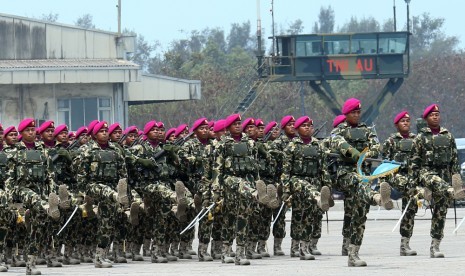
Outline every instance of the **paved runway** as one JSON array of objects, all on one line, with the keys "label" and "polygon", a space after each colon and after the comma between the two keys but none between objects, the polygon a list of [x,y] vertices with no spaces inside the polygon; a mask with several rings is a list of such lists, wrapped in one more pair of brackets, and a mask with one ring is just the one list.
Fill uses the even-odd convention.
[{"label": "paved runway", "polygon": [[[464,275],[463,269],[465,261],[465,222],[456,235],[451,234],[455,227],[454,222],[454,209],[449,209],[445,230],[445,236],[441,245],[441,250],[447,258],[441,259],[430,259],[429,254],[429,248],[431,240],[429,234],[431,213],[423,209],[418,212],[413,236],[411,240],[411,247],[418,252],[418,256],[399,257],[400,234],[398,230],[391,232],[401,214],[399,209],[388,211],[382,209],[378,211],[377,207],[372,207],[367,220],[364,242],[360,251],[360,256],[369,264],[365,268],[353,268],[347,267],[347,258],[340,255],[342,239],[341,234],[343,212],[342,203],[338,200],[336,206],[329,211],[329,234],[327,230],[325,220],[323,224],[323,234],[318,245],[323,254],[312,261],[302,261],[298,259],[289,257],[290,240],[289,233],[289,224],[286,238],[283,243],[283,248],[287,256],[275,257],[259,260],[251,260],[251,265],[242,267],[231,264],[223,264],[219,261],[209,262],[198,262],[196,256],[191,260],[180,260],[176,262],[165,264],[152,264],[148,257],[145,262],[122,264],[115,264],[113,268],[107,269],[95,269],[92,264],[83,264],[75,266],[65,266],[61,268],[47,268],[39,265],[43,275],[185,275],[258,275],[266,276],[277,275],[412,275]],[[25,275],[25,268],[11,268],[8,272],[2,275]],[[458,208],[457,212],[458,222],[465,216],[465,208]],[[273,240],[271,236],[267,246],[272,250]],[[290,211],[286,214],[290,219]]]}]

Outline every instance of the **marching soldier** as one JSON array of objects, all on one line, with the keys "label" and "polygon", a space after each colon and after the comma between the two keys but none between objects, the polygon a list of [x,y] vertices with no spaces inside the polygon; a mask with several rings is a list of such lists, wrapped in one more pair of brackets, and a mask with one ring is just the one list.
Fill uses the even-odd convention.
[{"label": "marching soldier", "polygon": [[108,125],[105,121],[101,121],[94,126],[92,131],[95,141],[87,146],[74,161],[74,165],[77,169],[77,180],[79,185],[87,188],[86,196],[92,197],[98,204],[98,214],[99,216],[97,234],[97,248],[95,253],[94,264],[96,268],[108,268],[113,266],[107,258],[107,253],[113,237],[113,232],[116,227],[116,217],[121,208],[129,206],[129,200],[127,192],[127,172],[125,162],[120,150],[113,144],[109,142]]},{"label": "marching soldier", "polygon": [[245,257],[245,248],[247,240],[248,226],[249,218],[252,211],[252,204],[256,202],[266,205],[270,202],[267,194],[265,182],[261,181],[256,181],[258,169],[255,160],[257,154],[257,150],[254,141],[248,138],[241,130],[241,118],[239,114],[234,114],[229,116],[226,120],[225,128],[229,130],[229,135],[224,136],[215,149],[215,154],[216,158],[213,170],[212,188],[214,202],[223,192],[223,210],[224,214],[223,235],[222,234],[223,244],[222,261],[226,263],[230,262],[231,258],[229,254],[231,243],[235,233],[236,241],[236,251],[234,261],[236,265],[249,265],[250,263]]},{"label": "marching soldier", "polygon": [[413,180],[416,181],[432,192],[433,209],[430,234],[432,239],[430,250],[430,258],[443,258],[444,254],[440,250],[439,246],[444,234],[445,220],[450,199],[460,199],[465,198],[465,191],[463,190],[459,167],[456,144],[454,137],[447,129],[441,126],[441,118],[438,104],[432,104],[425,109],[422,117],[427,122],[427,127],[422,128],[413,141],[413,154],[411,165],[409,172]]},{"label": "marching soldier", "polygon": [[58,195],[53,192],[57,189],[54,180],[54,173],[51,169],[50,162],[50,158],[41,143],[35,141],[36,136],[35,123],[34,119],[29,118],[22,121],[18,127],[18,131],[22,134],[22,140],[11,152],[8,157],[8,171],[6,175],[5,187],[9,198],[15,203],[22,203],[27,210],[25,216],[28,233],[26,244],[27,246],[26,250],[28,257],[26,271],[26,275],[36,275],[40,274],[36,267],[36,260],[38,255],[44,251],[44,247],[47,243],[49,234],[47,227],[50,219],[56,224],[60,217],[60,211],[58,206],[60,202]]},{"label": "marching soldier", "polygon": [[[303,116],[296,120],[294,126],[300,136],[293,138],[284,151],[283,173],[281,177],[284,185],[283,194],[283,201],[288,202],[291,196],[292,210],[291,233],[292,240],[291,249],[291,257],[300,257],[301,260],[315,260],[314,256],[309,252],[310,242],[313,238],[318,239],[321,234],[321,230],[312,228],[315,226],[314,220],[321,220],[320,209],[326,212],[329,208],[330,188],[326,185],[331,185],[329,174],[326,169],[326,153],[324,147],[317,139],[312,137],[313,131],[313,121],[307,116]],[[314,231],[320,235],[313,236]]]},{"label": "marching soldier", "polygon": [[[287,115],[282,118],[280,124],[281,129],[284,133],[273,140],[270,148],[281,154],[277,154],[276,157],[278,163],[277,168],[277,177],[280,178],[283,170],[284,156],[284,150],[293,138],[296,137],[296,131],[294,127],[295,119],[292,115]],[[276,221],[276,219],[276,216],[278,216],[279,209],[274,210],[273,218],[276,222],[273,227],[274,245],[273,252],[274,250],[274,255],[278,256],[285,255],[281,247],[283,239],[285,238],[286,234],[285,216],[287,211],[287,206],[284,207]],[[278,194],[282,195],[283,183],[279,183],[277,191]],[[274,134],[271,136],[275,136]]]},{"label": "marching soldier", "polygon": [[[333,151],[341,154],[338,158],[337,185],[337,189],[344,193],[345,198],[344,207],[344,219],[347,220],[347,228],[343,228],[344,245],[348,250],[348,266],[367,266],[366,262],[360,259],[358,254],[363,237],[365,225],[371,202],[375,201],[378,205],[383,206],[387,209],[392,209],[393,204],[390,198],[391,188],[388,183],[384,182],[380,184],[380,194],[375,193],[365,184],[361,183],[357,174],[355,165],[358,160],[361,151],[368,147],[367,157],[378,157],[379,153],[379,143],[376,134],[364,123],[360,122],[361,104],[358,99],[352,98],[346,101],[343,106],[342,112],[346,117],[346,121],[340,124],[331,132],[331,147]],[[366,174],[370,174],[370,164],[364,164],[363,169]]]}]

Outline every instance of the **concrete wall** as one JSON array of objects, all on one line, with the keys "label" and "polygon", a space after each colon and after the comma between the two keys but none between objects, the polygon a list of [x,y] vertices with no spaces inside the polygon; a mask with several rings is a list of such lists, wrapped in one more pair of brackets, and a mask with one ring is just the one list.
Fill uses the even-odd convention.
[{"label": "concrete wall", "polygon": [[124,59],[127,52],[134,52],[135,46],[135,37],[118,37],[116,33],[98,31],[83,29],[78,27],[54,23],[14,16],[0,14],[0,59],[10,60],[15,59],[25,60],[30,59],[113,59],[117,58]]},{"label": "concrete wall", "polygon": [[[124,120],[123,85],[118,83],[109,83],[105,84],[67,84],[23,85],[4,85],[0,86],[0,121],[4,126],[17,125],[22,119],[30,117],[38,119],[53,120],[58,124],[63,122],[57,121],[57,99],[80,98],[107,97],[111,98],[112,116],[111,122],[117,121],[124,124]],[[44,119],[45,103],[47,103],[48,110],[48,115]]]}]

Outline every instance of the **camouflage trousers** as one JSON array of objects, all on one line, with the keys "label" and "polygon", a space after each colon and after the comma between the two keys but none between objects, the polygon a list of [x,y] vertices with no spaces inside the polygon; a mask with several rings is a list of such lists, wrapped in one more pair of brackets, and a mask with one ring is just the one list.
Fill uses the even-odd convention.
[{"label": "camouflage trousers", "polygon": [[170,187],[169,183],[165,182],[158,181],[145,187],[144,192],[144,199],[146,198],[150,200],[150,208],[153,209],[147,213],[149,217],[147,220],[148,224],[146,230],[150,231],[154,244],[159,245],[166,244],[168,241],[167,231],[168,219],[169,214],[171,211],[171,206],[173,201],[176,197],[175,193]]},{"label": "camouflage trousers", "polygon": [[211,236],[212,240],[217,241],[221,241],[222,239],[221,234],[222,236],[222,229],[224,218],[224,216],[222,210],[222,205],[221,208],[217,208],[220,210],[215,210],[213,217],[213,220],[211,224]]},{"label": "camouflage trousers", "polygon": [[[418,210],[418,206],[415,198],[412,198],[408,193],[410,188],[415,188],[417,185],[411,181],[407,175],[403,173],[398,173],[388,178],[389,183],[398,191],[402,194],[402,212],[404,211],[408,204],[408,208],[401,222],[400,227],[400,233],[402,237],[410,238],[413,234],[414,222],[415,216]],[[412,202],[408,203],[411,198]]]},{"label": "camouflage trousers", "polygon": [[[291,229],[291,237],[295,240],[310,241],[313,231],[315,217],[318,211],[318,208],[314,197],[319,195],[320,184],[309,179],[299,178],[295,176],[291,178],[290,182],[292,198],[291,202],[292,204]],[[308,181],[314,182],[312,184]]]},{"label": "camouflage trousers", "polygon": [[5,247],[5,242],[8,236],[13,234],[12,230],[16,223],[16,211],[11,209],[8,204],[8,199],[6,193],[2,190],[0,188],[0,252],[4,252],[3,251]]},{"label": "camouflage trousers", "polygon": [[47,244],[47,240],[51,233],[47,228],[47,227],[51,221],[48,216],[46,211],[47,201],[34,191],[30,189],[26,188],[21,188],[16,191],[14,196],[18,201],[23,203],[25,209],[30,209],[30,219],[29,226],[27,229],[28,234],[27,235],[25,245],[26,243],[26,251],[28,255],[37,255],[45,250],[45,245]]},{"label": "camouflage trousers", "polygon": [[253,192],[255,192],[253,179],[247,179],[234,176],[227,176],[224,180],[223,216],[224,220],[222,231],[222,239],[224,243],[229,243],[233,240],[235,235],[236,241],[236,245],[244,247],[247,241],[249,219],[252,211],[252,205],[254,201]]},{"label": "camouflage trousers", "polygon": [[366,184],[360,182],[356,172],[344,172],[346,173],[339,174],[337,180],[337,189],[343,193],[345,197],[344,202],[344,221],[342,233],[344,238],[349,238],[351,244],[360,246],[362,243],[367,217],[372,199],[373,194],[370,187]]},{"label": "camouflage trousers", "polygon": [[423,185],[427,188],[432,191],[432,215],[430,236],[435,239],[442,240],[444,234],[444,230],[447,212],[450,198],[447,190],[452,186],[438,175],[431,173],[424,173],[420,175],[420,180]]},{"label": "camouflage trousers", "polygon": [[112,188],[106,185],[97,183],[88,183],[88,189],[87,194],[96,200],[98,204],[98,214],[97,237],[97,246],[100,248],[108,248],[113,240],[115,235],[115,230],[118,226],[118,218],[120,210],[120,204],[115,202],[113,196],[116,191]]},{"label": "camouflage trousers", "polygon": [[134,189],[131,189],[131,194],[132,202],[136,202],[140,207],[139,206],[138,218],[139,224],[137,225],[128,224],[127,233],[127,234],[126,238],[128,242],[140,245],[142,242],[143,244],[145,227],[144,226],[147,214],[146,213],[146,208],[141,208],[146,205],[144,203],[143,205],[143,200],[140,190],[139,192]]}]

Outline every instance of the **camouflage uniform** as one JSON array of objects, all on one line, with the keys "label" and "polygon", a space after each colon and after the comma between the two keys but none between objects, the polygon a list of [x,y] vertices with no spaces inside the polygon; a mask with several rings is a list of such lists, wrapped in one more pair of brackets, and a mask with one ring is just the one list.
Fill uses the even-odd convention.
[{"label": "camouflage uniform", "polygon": [[432,238],[431,252],[431,257],[437,257],[443,254],[439,252],[439,244],[444,235],[444,229],[448,205],[451,198],[450,193],[452,176],[460,173],[456,145],[454,137],[446,128],[440,127],[439,134],[434,134],[428,126],[420,130],[413,142],[413,155],[409,173],[414,180],[421,184],[432,192],[433,208],[430,234]]},{"label": "camouflage uniform", "polygon": [[[270,184],[277,187],[280,182],[278,172],[278,164],[277,159],[281,157],[282,152],[272,148],[271,142],[264,142],[261,138],[256,142],[258,150],[257,160],[259,167],[259,173],[260,179],[264,181],[266,184]],[[254,235],[256,240],[253,240],[254,243],[258,241],[257,252],[262,257],[270,257],[269,253],[266,250],[266,241],[269,239],[273,214],[274,210],[279,210],[280,205],[274,209],[260,204],[252,217],[252,221],[258,222],[256,227],[252,227],[255,231],[251,234]],[[279,200],[282,196],[278,196]],[[285,210],[281,211],[285,213]]]},{"label": "camouflage uniform", "polygon": [[[58,190],[54,181],[54,172],[51,168],[51,159],[41,143],[37,142],[29,149],[21,140],[14,149],[13,147],[8,155],[8,170],[6,176],[5,186],[9,199],[14,203],[22,203],[24,207],[28,209],[26,216],[27,227],[29,234],[26,241],[26,251],[29,256],[27,271],[35,270],[35,262],[38,255],[48,249],[50,232],[48,226],[53,225],[55,229],[59,221],[49,219],[47,212],[49,208],[54,219],[59,217],[59,212],[57,206],[59,199],[53,191]],[[47,207],[47,198],[49,202]]]},{"label": "camouflage uniform", "polygon": [[[273,234],[275,241],[274,250],[276,256],[276,249],[282,252],[281,249],[281,244],[286,235],[286,230],[285,218],[288,207],[285,205],[273,227]],[[291,141],[289,137],[283,134],[275,140],[271,142],[271,149],[276,151],[278,154],[275,156],[278,162],[277,167],[277,178],[280,179],[283,168],[284,158],[284,153],[283,155],[284,150]],[[282,193],[282,183],[277,183],[278,187],[278,198]],[[273,219],[275,219],[279,211],[279,207],[273,211]]]},{"label": "camouflage uniform", "polygon": [[[49,153],[52,157],[52,165],[55,172],[55,182],[59,185],[66,185],[67,189],[71,195],[73,207],[82,203],[82,193],[77,184],[75,173],[72,169],[72,159],[67,148],[67,144],[57,143],[54,149],[50,149]],[[80,264],[79,260],[72,258],[71,254],[72,254],[74,248],[79,244],[82,239],[83,233],[80,228],[82,224],[81,219],[81,210],[73,218],[66,227],[54,241],[57,251],[61,251],[61,244],[65,244],[65,253],[63,261],[64,264]],[[73,212],[74,208],[67,208],[63,208],[60,225],[64,225],[66,221]],[[71,207],[69,206],[62,206],[65,207]]]},{"label": "camouflage uniform", "polygon": [[[336,189],[344,193],[345,198],[344,205],[344,222],[343,231],[344,243],[356,249],[357,257],[359,248],[362,243],[367,215],[369,211],[373,193],[368,185],[361,182],[356,172],[356,161],[351,156],[350,150],[354,148],[360,152],[368,147],[367,157],[377,158],[379,154],[379,143],[376,134],[364,123],[360,123],[355,127],[351,127],[347,122],[343,122],[331,132],[331,150],[340,154],[337,162],[338,164]],[[370,174],[371,169],[371,165],[364,163],[362,169],[365,174]],[[349,264],[350,262],[350,253],[349,255]]]},{"label": "camouflage uniform", "polygon": [[95,259],[97,268],[103,263],[108,263],[106,256],[109,247],[114,238],[115,234],[114,230],[118,227],[118,217],[121,213],[121,203],[126,203],[120,199],[120,195],[124,195],[127,188],[127,173],[125,161],[119,149],[113,144],[109,142],[106,146],[102,147],[97,143],[93,142],[84,146],[78,157],[74,161],[73,165],[77,170],[77,179],[78,185],[86,188],[86,196],[92,197],[98,205],[97,248],[97,253]]},{"label": "camouflage uniform", "polygon": [[[171,189],[170,182],[170,178],[173,170],[172,163],[177,162],[176,157],[172,155],[170,148],[166,154],[154,163],[154,167],[150,168],[143,167],[136,161],[138,173],[138,178],[134,179],[134,188],[139,194],[143,196],[147,216],[145,219],[145,236],[149,236],[153,239],[152,262],[167,262],[168,247],[167,232],[166,226],[169,215],[171,211],[171,205],[176,202],[176,193]],[[131,148],[128,150],[137,158],[147,160],[153,158],[156,153],[162,150],[161,145],[153,146],[147,141],[142,142],[142,143]]]},{"label": "camouflage uniform", "polygon": [[[188,179],[186,185],[199,201],[204,191],[202,185],[202,177],[204,173],[204,152],[207,145],[202,143],[198,138],[192,138],[184,143],[178,152],[182,170]],[[210,243],[211,229],[212,222],[205,216],[199,223],[198,231],[199,247],[198,251],[199,261],[211,261],[213,260],[207,250],[209,243]]]},{"label": "camouflage uniform", "polygon": [[300,137],[295,137],[284,150],[285,158],[281,179],[284,184],[284,198],[288,198],[292,195],[292,209],[291,232],[292,241],[291,250],[291,257],[295,257],[299,256],[303,259],[312,259],[308,247],[312,238],[319,239],[321,235],[321,228],[318,229],[319,223],[314,221],[321,221],[322,218],[321,211],[317,204],[317,198],[320,197],[320,191],[322,187],[331,185],[330,175],[326,169],[326,152],[324,147],[317,139],[312,137],[307,145]]},{"label": "camouflage uniform", "polygon": [[[0,271],[6,271],[7,269],[6,264],[3,263],[5,259],[4,255],[5,246],[7,242],[12,243],[11,241],[13,240],[11,236],[14,235],[14,231],[20,229],[16,229],[16,210],[12,210],[9,205],[9,199],[7,194],[5,190],[5,183],[7,171],[8,170],[7,163],[8,158],[11,153],[11,147],[7,147],[0,151]],[[8,252],[10,256],[6,256],[12,258],[11,245],[10,243]]]},{"label": "camouflage uniform", "polygon": [[257,153],[257,149],[253,140],[249,139],[244,133],[239,141],[236,141],[233,137],[226,135],[219,141],[215,149],[215,161],[212,174],[212,190],[214,194],[223,194],[223,208],[224,222],[222,230],[223,249],[222,258],[223,262],[227,262],[226,258],[229,258],[230,244],[235,234],[236,242],[235,264],[248,264],[244,261],[245,257],[245,247],[247,240],[249,218],[253,210],[255,186],[255,181],[257,177],[258,168],[255,160]]}]

